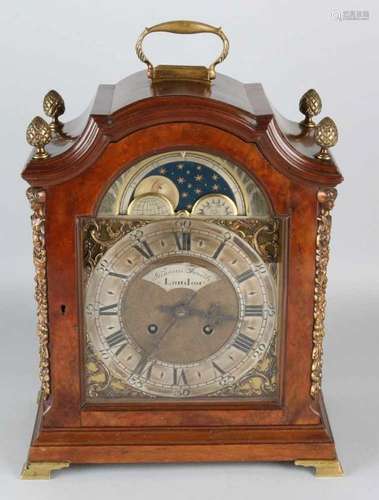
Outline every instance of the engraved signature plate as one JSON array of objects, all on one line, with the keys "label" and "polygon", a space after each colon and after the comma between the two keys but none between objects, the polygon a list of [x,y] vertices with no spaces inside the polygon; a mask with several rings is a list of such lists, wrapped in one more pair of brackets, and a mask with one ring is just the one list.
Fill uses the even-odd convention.
[{"label": "engraved signature plate", "polygon": [[168,291],[181,288],[197,291],[219,279],[217,275],[204,267],[194,265],[188,262],[184,262],[182,263],[165,265],[154,269],[145,275],[143,279],[163,288],[164,290]]}]

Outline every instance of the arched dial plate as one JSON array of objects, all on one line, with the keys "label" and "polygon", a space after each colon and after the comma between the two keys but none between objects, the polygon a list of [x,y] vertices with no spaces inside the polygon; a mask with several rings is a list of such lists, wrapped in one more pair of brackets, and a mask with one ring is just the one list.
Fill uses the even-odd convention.
[{"label": "arched dial plate", "polygon": [[179,398],[204,397],[235,383],[255,367],[268,350],[275,331],[277,311],[275,284],[268,267],[254,249],[235,233],[221,225],[197,219],[177,218],[148,223],[126,234],[104,254],[91,274],[87,285],[85,301],[86,332],[96,354],[115,377],[147,395],[166,398]]},{"label": "arched dial plate", "polygon": [[156,193],[167,196],[176,212],[183,210],[191,212],[196,202],[206,195],[220,195],[227,196],[236,207],[232,211],[242,216],[267,217],[271,215],[271,210],[264,194],[252,177],[239,166],[224,158],[203,152],[191,150],[177,150],[154,155],[130,165],[124,172],[113,181],[102,198],[97,211],[97,216],[113,216],[128,213],[128,208],[135,197],[148,193]]}]

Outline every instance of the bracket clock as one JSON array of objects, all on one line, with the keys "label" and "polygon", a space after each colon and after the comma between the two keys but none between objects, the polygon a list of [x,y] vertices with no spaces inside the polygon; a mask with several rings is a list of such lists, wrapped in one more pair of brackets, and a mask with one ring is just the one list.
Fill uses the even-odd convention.
[{"label": "bracket clock", "polygon": [[[215,67],[227,57],[229,43],[221,28],[190,21],[174,21],[144,29],[137,42],[136,53],[147,68],[113,85],[100,85],[94,100],[82,117],[65,124],[60,119],[66,108],[62,97],[53,89],[44,97],[43,108],[50,121],[35,117],[27,129],[27,141],[35,148],[22,174],[30,186],[27,192],[32,214],[41,386],[36,423],[22,478],[48,478],[52,470],[78,463],[130,463],[232,461],[288,461],[315,468],[317,475],[342,475],[321,392],[326,283],[332,209],[342,177],[328,149],[337,142],[337,128],[328,116],[316,124],[312,119],[321,112],[321,99],[315,90],[307,91],[298,105],[305,118],[299,123],[288,121],[273,110],[260,84],[245,84],[215,72]],[[216,34],[222,41],[222,52],[210,67],[153,65],[143,51],[143,39],[152,32]]]}]

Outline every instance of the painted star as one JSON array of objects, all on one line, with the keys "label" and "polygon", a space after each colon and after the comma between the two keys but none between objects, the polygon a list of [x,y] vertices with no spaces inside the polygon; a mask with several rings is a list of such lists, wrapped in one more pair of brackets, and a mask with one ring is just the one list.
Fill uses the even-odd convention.
[{"label": "painted star", "polygon": [[179,177],[177,180],[177,181],[179,184],[183,184],[185,181],[186,180],[182,177]]},{"label": "painted star", "polygon": [[201,166],[199,164],[196,168],[197,170],[201,170]]},{"label": "painted star", "polygon": [[195,191],[196,194],[201,194],[202,192],[203,191],[199,188],[195,189]]},{"label": "painted star", "polygon": [[177,167],[180,171],[181,170],[184,168],[184,165],[182,164],[178,164]]},{"label": "painted star", "polygon": [[161,175],[162,173],[162,175],[166,174],[167,171],[166,168],[162,167],[159,171]]},{"label": "painted star", "polygon": [[190,183],[187,185],[188,189],[191,189],[192,188],[192,184]]},{"label": "painted star", "polygon": [[212,178],[213,180],[217,180],[218,179],[218,175],[214,174],[213,173]]},{"label": "painted star", "polygon": [[214,191],[218,191],[219,189],[219,185],[218,184],[214,184],[212,187],[212,188]]},{"label": "painted star", "polygon": [[189,211],[190,210],[192,209],[192,204],[187,204],[186,207]]},{"label": "painted star", "polygon": [[188,193],[187,192],[183,192],[182,195],[183,198],[187,198],[188,197]]},{"label": "painted star", "polygon": [[195,180],[199,182],[200,181],[203,179],[203,175],[202,175],[199,174],[195,176]]}]

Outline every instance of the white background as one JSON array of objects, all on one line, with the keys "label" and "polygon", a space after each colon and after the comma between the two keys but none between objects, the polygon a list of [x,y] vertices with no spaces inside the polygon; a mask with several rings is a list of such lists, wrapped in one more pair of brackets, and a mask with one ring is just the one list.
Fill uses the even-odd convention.
[{"label": "white background", "polygon": [[[358,3],[348,0],[331,2],[226,0],[157,1],[95,0],[16,0],[2,3],[0,13],[0,49],[1,191],[0,202],[1,224],[1,292],[0,302],[1,322],[0,499],[27,499],[105,498],[147,499],[151,496],[168,499],[245,499],[259,496],[317,499],[375,499],[379,496],[378,417],[378,242],[378,186],[377,139],[379,84],[378,59],[379,28],[377,2],[366,0]],[[34,115],[42,113],[42,97],[52,87],[64,95],[67,110],[63,120],[74,118],[87,106],[99,83],[112,83],[143,67],[134,54],[134,41],[145,26],[172,19],[192,19],[223,26],[231,42],[230,56],[219,70],[245,82],[261,81],[273,106],[290,119],[299,120],[298,99],[309,87],[317,88],[323,99],[322,116],[330,115],[339,126],[340,141],[333,151],[345,177],[334,211],[332,252],[329,270],[328,308],[324,391],[340,457],[346,472],[346,478],[317,480],[306,470],[282,464],[91,466],[77,466],[56,474],[53,482],[20,482],[17,475],[26,456],[34,418],[38,381],[29,210],[24,194],[26,187],[19,174],[30,150],[25,141],[25,128]],[[154,62],[208,63],[219,49],[217,40],[210,36],[182,37],[156,35],[146,42],[146,50]],[[369,21],[337,21],[337,13],[356,8],[369,11]]]}]

